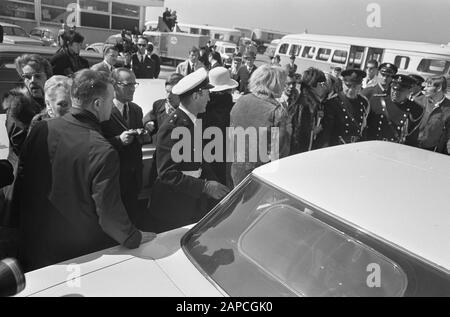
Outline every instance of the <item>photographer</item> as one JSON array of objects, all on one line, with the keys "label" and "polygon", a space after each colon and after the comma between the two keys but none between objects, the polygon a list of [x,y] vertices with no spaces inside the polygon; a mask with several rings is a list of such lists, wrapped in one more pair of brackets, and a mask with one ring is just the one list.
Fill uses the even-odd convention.
[{"label": "photographer", "polygon": [[79,55],[84,38],[82,35],[72,30],[64,32],[61,36],[63,46],[58,51],[54,57],[50,60],[52,66],[54,75],[60,75],[69,76],[80,70],[85,68],[89,68],[89,64],[87,60],[79,56]]}]

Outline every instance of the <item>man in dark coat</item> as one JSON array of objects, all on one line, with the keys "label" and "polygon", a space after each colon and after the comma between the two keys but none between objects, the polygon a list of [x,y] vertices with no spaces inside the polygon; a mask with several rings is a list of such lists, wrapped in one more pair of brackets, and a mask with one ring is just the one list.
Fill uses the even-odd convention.
[{"label": "man in dark coat", "polygon": [[321,135],[321,139],[322,146],[330,146],[348,143],[353,143],[361,140],[366,124],[367,116],[369,112],[369,104],[367,100],[359,94],[364,77],[366,77],[366,73],[359,69],[350,69],[342,72],[343,82],[343,91],[334,97],[326,101],[324,105],[323,131]]},{"label": "man in dark coat", "polygon": [[145,37],[140,37],[137,43],[138,51],[132,55],[132,69],[137,79],[138,78],[155,78],[155,66],[154,62],[149,54],[147,54],[147,48],[148,42]]},{"label": "man in dark coat", "polygon": [[158,78],[160,73],[161,67],[161,60],[159,56],[157,54],[153,53],[154,49],[154,44],[149,42],[147,46],[147,53],[153,61],[154,65],[154,78]]},{"label": "man in dark coat", "polygon": [[[179,105],[179,96],[172,93],[173,88],[184,76],[177,73],[172,73],[166,81],[165,88],[167,95],[166,99],[160,99],[154,102],[151,110],[144,116],[143,121],[144,127],[148,132],[156,140],[157,133],[159,129],[167,119],[175,110]],[[156,150],[153,154],[152,164],[150,169],[149,182],[150,186],[153,186],[157,176],[156,159]]]},{"label": "man in dark coat", "polygon": [[111,77],[113,81],[115,91],[115,95],[110,119],[102,123],[102,130],[103,134],[118,152],[120,160],[120,181],[121,197],[129,216],[134,223],[137,223],[138,211],[138,196],[142,186],[142,140],[143,124],[142,120],[143,116],[142,109],[136,104],[132,102],[135,90],[136,79],[132,71],[126,68],[117,68],[112,71]]},{"label": "man in dark coat", "polygon": [[63,75],[68,76],[82,69],[89,68],[89,64],[87,60],[83,58],[79,55],[84,38],[82,35],[74,31],[68,31],[63,34],[64,41],[62,42],[64,43],[62,47],[57,53],[50,61],[53,68],[53,75]]},{"label": "man in dark coat", "polygon": [[26,271],[33,270],[103,249],[119,243],[128,248],[136,248],[143,242],[154,238],[156,234],[139,232],[130,221],[120,198],[119,177],[119,158],[117,153],[105,138],[101,135],[100,122],[108,120],[112,109],[113,87],[104,75],[90,70],[83,70],[75,75],[71,91],[73,109],[65,116],[38,123],[29,134],[21,154],[17,180],[13,200],[13,206],[20,215],[20,237],[19,258]]},{"label": "man in dark coat", "polygon": [[244,57],[245,65],[241,66],[236,74],[233,79],[235,79],[239,84],[239,91],[241,94],[245,94],[249,93],[248,84],[250,78],[253,73],[256,69],[257,68],[254,64],[255,59],[256,57],[254,53],[250,52],[248,52]]},{"label": "man in dark coat", "polygon": [[[3,101],[3,106],[6,111],[6,120],[5,124],[9,140],[9,149],[8,158],[14,169],[14,175],[16,174],[18,163],[18,158],[21,152],[31,124],[33,117],[41,112],[45,108],[44,93],[44,86],[47,80],[52,75],[52,71],[50,63],[40,55],[34,54],[25,54],[18,57],[15,62],[17,72],[23,80],[24,87],[11,90]],[[0,214],[0,223],[6,226],[15,227],[17,224],[14,216],[11,211],[12,186],[8,186],[3,189],[5,199]]]},{"label": "man in dark coat", "polygon": [[[209,211],[210,197],[216,200],[222,198],[228,193],[229,189],[215,180],[215,176],[208,164],[203,162],[202,152],[201,127],[197,125],[197,114],[205,111],[206,105],[209,100],[209,85],[207,79],[207,71],[203,67],[179,81],[173,89],[173,93],[179,95],[181,101],[179,106],[159,129],[156,147],[158,176],[152,191],[150,210],[152,217],[157,225],[157,233],[197,222]],[[201,137],[197,141],[196,137]]]},{"label": "man in dark coat", "polygon": [[447,79],[443,76],[435,76],[428,78],[425,82],[424,93],[425,97],[423,105],[424,109],[424,113],[418,128],[418,147],[444,154],[450,154],[450,100],[446,97],[447,85]]},{"label": "man in dark coat", "polygon": [[401,136],[401,130],[404,124],[407,113],[398,107],[390,98],[391,90],[391,84],[393,76],[397,73],[397,67],[390,63],[384,63],[379,66],[378,82],[377,86],[365,88],[361,93],[369,100],[370,108],[370,112],[367,119],[367,132],[366,136],[367,140],[382,140],[394,142],[400,142]]}]

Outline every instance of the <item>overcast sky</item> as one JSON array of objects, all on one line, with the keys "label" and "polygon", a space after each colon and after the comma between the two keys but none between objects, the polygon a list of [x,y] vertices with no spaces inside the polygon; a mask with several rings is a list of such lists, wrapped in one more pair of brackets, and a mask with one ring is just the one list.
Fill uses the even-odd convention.
[{"label": "overcast sky", "polygon": [[[165,6],[177,11],[179,23],[204,24],[226,27],[240,26],[254,28],[262,28],[271,29],[293,33],[301,33],[306,29],[311,33],[357,36],[442,43],[450,43],[450,0],[330,0],[165,0]],[[157,20],[157,16],[162,14],[163,8],[147,8],[147,20]]]}]

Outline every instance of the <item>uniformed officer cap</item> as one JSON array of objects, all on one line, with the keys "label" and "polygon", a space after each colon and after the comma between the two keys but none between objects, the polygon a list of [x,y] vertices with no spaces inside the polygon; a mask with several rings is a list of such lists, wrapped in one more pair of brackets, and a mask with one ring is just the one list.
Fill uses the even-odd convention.
[{"label": "uniformed officer cap", "polygon": [[363,80],[366,76],[367,75],[365,71],[358,69],[347,69],[343,71],[342,70],[341,76],[343,77],[343,81],[347,83],[354,84],[361,84]]},{"label": "uniformed officer cap", "polygon": [[413,75],[409,75],[409,77],[415,80],[417,86],[418,85],[422,85],[425,80],[423,77],[418,75],[412,74]]},{"label": "uniformed officer cap", "polygon": [[378,69],[380,73],[394,76],[397,73],[398,69],[394,64],[390,63],[382,63],[379,67]]},{"label": "uniformed officer cap", "polygon": [[416,84],[416,81],[414,79],[409,76],[401,74],[400,74],[393,76],[392,83],[392,88],[396,90],[403,89],[408,89],[412,88],[412,86]]},{"label": "uniformed officer cap", "polygon": [[215,87],[209,83],[207,70],[203,68],[197,70],[181,79],[172,89],[172,93],[181,96],[187,96],[192,94],[203,89],[209,89]]}]

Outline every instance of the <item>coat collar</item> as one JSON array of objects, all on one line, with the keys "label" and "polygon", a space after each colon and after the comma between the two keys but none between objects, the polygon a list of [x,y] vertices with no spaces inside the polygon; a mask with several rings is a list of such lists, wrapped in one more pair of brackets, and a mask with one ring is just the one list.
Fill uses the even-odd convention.
[{"label": "coat collar", "polygon": [[91,112],[87,110],[75,108],[72,107],[69,112],[65,116],[64,114],[63,119],[74,124],[93,130],[95,130],[99,132],[101,131],[100,123],[97,117]]}]

